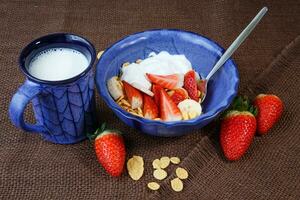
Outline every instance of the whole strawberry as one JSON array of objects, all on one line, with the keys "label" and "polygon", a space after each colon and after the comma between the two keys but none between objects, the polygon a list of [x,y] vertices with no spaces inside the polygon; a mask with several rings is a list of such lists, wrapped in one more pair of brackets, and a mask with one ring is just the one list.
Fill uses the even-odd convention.
[{"label": "whole strawberry", "polygon": [[116,177],[121,175],[123,171],[125,160],[126,152],[123,138],[119,132],[114,130],[109,130],[105,129],[105,124],[103,124],[101,128],[102,129],[97,129],[95,133],[87,136],[92,140],[94,139],[94,148],[97,158],[99,162],[110,175]]},{"label": "whole strawberry", "polygon": [[283,103],[280,98],[275,95],[267,94],[259,94],[255,99],[253,103],[257,108],[258,110],[258,115],[256,116],[257,122],[257,132],[262,135],[267,133],[274,125],[277,122],[281,116],[283,111]]},{"label": "whole strawberry", "polygon": [[233,104],[232,110],[228,111],[223,118],[221,124],[220,141],[224,154],[227,159],[232,161],[240,159],[248,149],[254,137],[256,129],[256,120],[255,116],[256,112],[256,109],[248,104],[248,100],[238,97]]}]

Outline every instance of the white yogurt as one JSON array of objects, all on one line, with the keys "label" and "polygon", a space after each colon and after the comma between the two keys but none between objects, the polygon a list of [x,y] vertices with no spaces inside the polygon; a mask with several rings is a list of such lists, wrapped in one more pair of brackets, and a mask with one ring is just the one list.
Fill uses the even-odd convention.
[{"label": "white yogurt", "polygon": [[151,90],[151,84],[146,77],[146,73],[149,73],[159,75],[182,74],[184,74],[189,71],[192,70],[192,66],[189,60],[183,55],[170,55],[167,51],[163,51],[155,55],[155,52],[150,53],[148,58],[144,59],[140,64],[133,63],[121,69],[122,72],[121,79],[131,84],[137,84],[146,89]]}]

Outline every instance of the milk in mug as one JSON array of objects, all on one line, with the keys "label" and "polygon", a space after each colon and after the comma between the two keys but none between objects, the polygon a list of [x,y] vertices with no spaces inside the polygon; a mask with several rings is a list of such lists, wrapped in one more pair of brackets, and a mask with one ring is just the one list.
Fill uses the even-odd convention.
[{"label": "milk in mug", "polygon": [[42,51],[37,54],[30,62],[27,69],[30,74],[35,77],[41,80],[54,81],[59,81],[69,79],[78,75],[84,71],[89,65],[89,61],[85,55],[79,51],[69,48],[51,48]]}]

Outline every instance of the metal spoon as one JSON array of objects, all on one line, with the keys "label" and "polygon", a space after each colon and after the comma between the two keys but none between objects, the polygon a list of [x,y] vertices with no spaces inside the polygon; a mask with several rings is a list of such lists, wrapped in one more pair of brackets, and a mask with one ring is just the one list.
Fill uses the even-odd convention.
[{"label": "metal spoon", "polygon": [[231,56],[235,51],[241,44],[249,35],[259,22],[266,13],[269,10],[267,9],[269,8],[265,7],[260,10],[260,11],[253,19],[248,25],[240,34],[235,40],[229,47],[225,52],[214,66],[210,72],[204,80],[205,82],[205,86],[204,95],[201,101],[202,102],[203,102],[206,96],[207,92],[207,86],[208,82],[210,79],[215,73]]}]

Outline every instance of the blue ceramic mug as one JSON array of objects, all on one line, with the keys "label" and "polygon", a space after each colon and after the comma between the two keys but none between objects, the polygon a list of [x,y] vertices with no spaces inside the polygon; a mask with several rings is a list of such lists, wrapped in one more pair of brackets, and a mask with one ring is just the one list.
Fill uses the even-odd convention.
[{"label": "blue ceramic mug", "polygon": [[[19,58],[19,64],[21,69],[27,78],[25,82],[13,96],[9,109],[10,118],[14,125],[26,131],[40,133],[43,139],[54,143],[65,144],[69,144],[78,142],[86,138],[86,133],[94,131],[95,119],[94,81],[92,68],[96,55],[94,46],[87,40],[77,35],[64,33],[57,33],[42,37],[30,43],[23,49]],[[77,50],[86,57],[88,65],[81,73],[68,79],[52,81],[40,79],[30,74],[28,70],[29,64],[36,55],[48,49],[56,49],[59,48],[65,48]],[[31,100],[36,120],[35,124],[26,123],[23,118],[23,114],[26,106]]]}]

